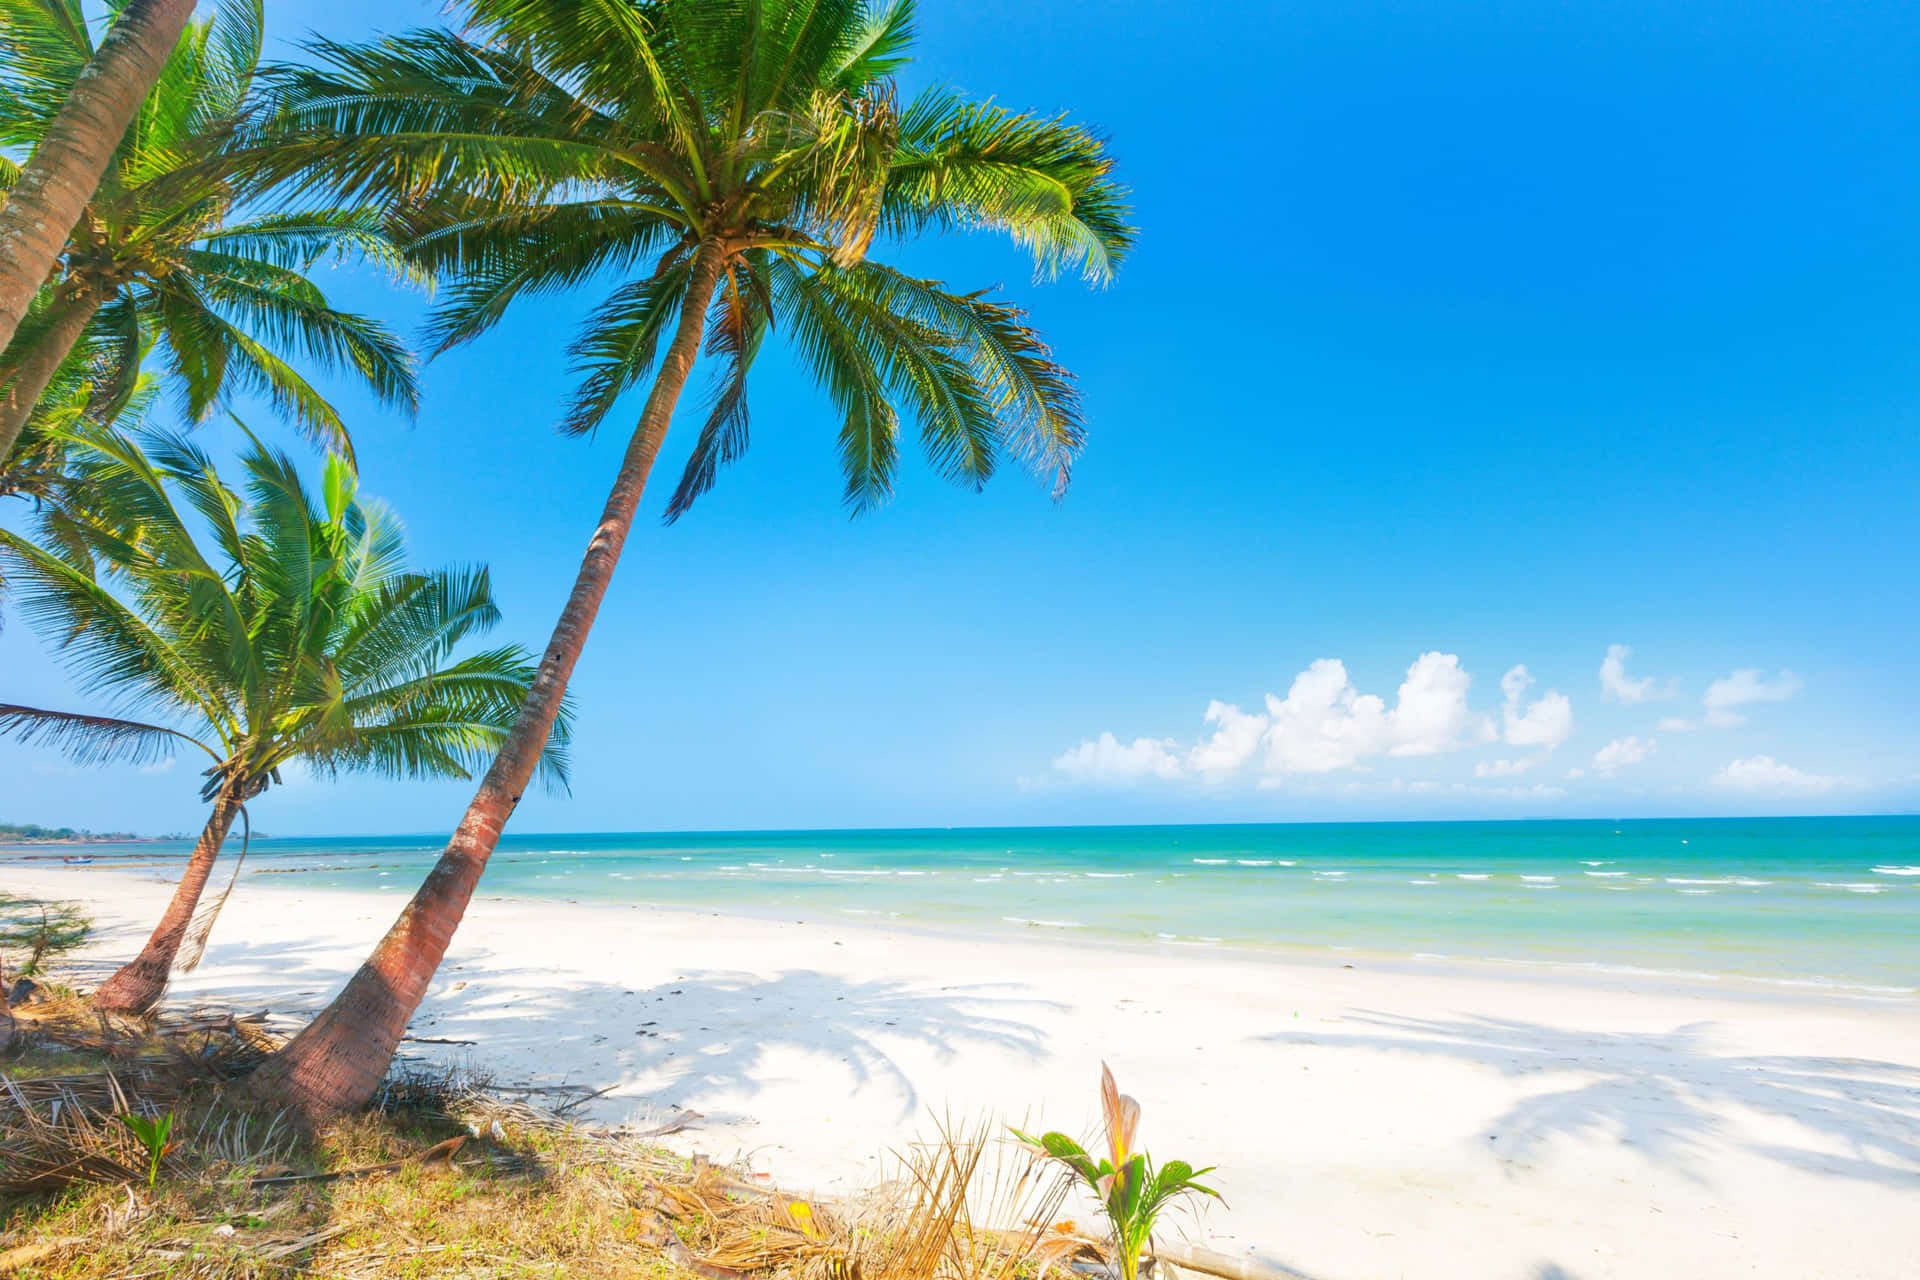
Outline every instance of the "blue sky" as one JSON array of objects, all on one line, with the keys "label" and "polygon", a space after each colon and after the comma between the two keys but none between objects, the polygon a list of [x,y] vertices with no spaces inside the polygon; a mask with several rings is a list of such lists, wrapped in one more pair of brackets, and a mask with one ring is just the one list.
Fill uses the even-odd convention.
[{"label": "blue sky", "polygon": [[[573,686],[581,707],[573,795],[525,802],[517,830],[1882,811],[1920,808],[1920,682],[1914,670],[1920,348],[1920,26],[1889,4],[1006,3],[924,4],[915,85],[938,79],[1021,108],[1070,111],[1108,131],[1137,205],[1142,244],[1113,289],[1037,284],[1012,248],[985,238],[915,246],[914,268],[974,287],[997,283],[1034,314],[1084,386],[1092,439],[1064,504],[1012,471],[975,496],[910,469],[890,507],[853,522],[840,509],[831,416],[808,384],[776,358],[756,372],[753,453],[674,529],[646,523],[633,541]],[[424,412],[409,425],[348,395],[367,490],[393,502],[423,563],[478,559],[492,566],[511,638],[542,644],[617,459],[619,440],[565,441],[549,428],[568,385],[561,349],[593,292],[524,310],[489,337],[428,367]],[[190,770],[80,772],[38,751],[0,746],[1,818],[154,831],[198,825]],[[457,818],[465,786],[298,780],[255,804],[260,826],[285,834],[443,830]],[[354,36],[436,17],[438,4],[276,3],[276,35]],[[67,707],[81,702],[22,622],[0,631],[0,697]],[[411,327],[423,304],[342,270],[337,296]],[[1613,645],[1632,648],[1609,684],[1602,663]]]}]

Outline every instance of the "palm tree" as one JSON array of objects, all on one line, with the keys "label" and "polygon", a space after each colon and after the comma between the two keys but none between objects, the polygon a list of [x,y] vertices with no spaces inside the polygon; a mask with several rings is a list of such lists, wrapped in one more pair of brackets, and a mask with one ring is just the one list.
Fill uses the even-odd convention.
[{"label": "palm tree", "polygon": [[[40,294],[0,361],[0,458],[10,451],[36,403],[74,346],[91,329],[133,344],[149,329],[190,419],[200,419],[235,387],[266,395],[283,415],[328,447],[352,456],[344,427],[334,407],[292,366],[295,351],[326,367],[354,371],[381,399],[412,409],[417,393],[409,355],[384,325],[331,307],[306,273],[324,255],[360,254],[391,264],[391,249],[371,214],[326,208],[296,214],[235,212],[246,195],[233,160],[234,140],[246,113],[261,49],[261,0],[227,0],[210,20],[187,27],[65,246],[62,274]],[[11,54],[0,67],[0,145],[24,146],[46,129],[66,86],[82,73],[91,50],[74,1],[0,0],[0,52]]]},{"label": "palm tree", "polygon": [[[488,630],[499,618],[485,569],[406,570],[401,526],[386,508],[358,497],[353,470],[338,455],[327,460],[321,494],[310,494],[288,456],[254,442],[244,456],[244,491],[226,485],[207,456],[181,436],[148,432],[145,443],[94,427],[67,436],[67,463],[85,505],[50,509],[37,542],[0,530],[0,556],[12,570],[20,606],[87,690],[106,699],[106,714],[77,714],[0,703],[0,732],[60,747],[84,763],[144,761],[188,743],[209,757],[200,796],[213,807],[179,886],[143,951],[94,993],[97,1007],[144,1010],[160,995],[224,840],[245,806],[296,760],[314,772],[467,778],[505,743],[535,672],[531,654],[513,645],[453,656],[462,641]],[[539,764],[549,783],[565,784],[565,720]]]},{"label": "palm tree", "polygon": [[780,330],[836,408],[848,505],[858,513],[887,497],[896,471],[901,412],[913,414],[929,461],[946,477],[977,488],[1010,453],[1063,489],[1083,435],[1075,387],[1016,308],[874,261],[868,249],[937,231],[982,228],[1010,234],[1048,275],[1069,268],[1104,282],[1133,239],[1105,146],[1084,128],[931,91],[901,106],[891,77],[907,60],[913,7],[905,0],[474,0],[472,38],[422,30],[367,46],[310,45],[315,65],[279,73],[272,123],[255,142],[268,166],[306,198],[389,203],[406,230],[411,260],[455,280],[434,327],[441,349],[483,333],[519,296],[566,289],[609,274],[624,278],[588,320],[572,351],[583,378],[564,427],[590,432],[647,376],[652,380],[619,470],[520,717],[429,878],[341,995],[264,1069],[263,1083],[312,1116],[354,1107],[369,1099],[444,953],[499,836],[527,784],[608,585],[675,407],[703,344],[719,367],[710,408],[666,514],[677,518],[747,446],[746,376],[767,335]]},{"label": "palm tree", "polygon": [[[10,195],[0,212],[0,350],[6,349],[29,305],[54,268],[58,255],[111,161],[112,156],[194,10],[194,0],[129,0],[64,96],[23,170],[10,174]],[[82,9],[77,0],[12,0],[0,10],[0,48],[9,63],[34,59],[38,21],[16,26],[16,18],[42,10],[55,24],[69,28],[77,41],[88,42]]]}]

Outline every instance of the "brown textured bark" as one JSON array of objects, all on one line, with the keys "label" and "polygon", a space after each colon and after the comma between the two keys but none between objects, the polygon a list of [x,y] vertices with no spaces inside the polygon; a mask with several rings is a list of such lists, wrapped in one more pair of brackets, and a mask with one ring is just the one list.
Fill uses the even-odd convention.
[{"label": "brown textured bark", "polygon": [[558,713],[567,684],[612,577],[652,467],[699,350],[707,309],[727,252],[710,241],[697,251],[681,316],[567,600],[516,723],[439,860],[372,954],[323,1012],[254,1074],[258,1089],[312,1120],[363,1107],[372,1097],[449,944],[504,827],[531,780]]},{"label": "brown textured bark", "polygon": [[80,74],[0,212],[0,351],[9,344],[36,291],[50,278],[56,260],[146,95],[152,88],[195,8],[194,0],[131,0]]},{"label": "brown textured bark", "polygon": [[64,360],[68,356],[109,293],[103,288],[70,280],[62,284],[52,304],[54,312],[46,328],[39,333],[31,348],[0,369],[4,385],[0,390],[0,461],[8,458],[31,413]]},{"label": "brown textured bark", "polygon": [[122,967],[94,992],[91,1003],[98,1009],[113,1012],[143,1013],[152,1007],[164,993],[176,953],[189,928],[200,899],[226,837],[242,805],[230,791],[221,792],[164,914],[139,955]]}]

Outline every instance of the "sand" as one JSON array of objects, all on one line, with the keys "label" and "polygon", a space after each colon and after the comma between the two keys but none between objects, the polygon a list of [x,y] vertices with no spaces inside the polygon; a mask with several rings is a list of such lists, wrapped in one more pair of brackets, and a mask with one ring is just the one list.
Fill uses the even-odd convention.
[{"label": "sand", "polygon": [[[743,1157],[785,1185],[831,1193],[872,1179],[885,1150],[931,1132],[935,1118],[998,1119],[1090,1132],[1102,1059],[1144,1106],[1143,1143],[1158,1156],[1213,1164],[1229,1205],[1184,1223],[1182,1235],[1324,1280],[1418,1277],[1531,1280],[1668,1277],[1893,1278],[1920,1275],[1920,1004],[1558,971],[1451,968],[1339,953],[1305,956],[1092,944],[1045,929],[1007,939],[938,935],[837,919],[771,920],[664,908],[482,900],[475,903],[412,1029],[415,1036],[475,1043],[405,1045],[423,1059],[470,1061],[506,1080],[612,1087],[595,1114],[609,1122],[697,1110],[705,1119],[672,1141],[723,1158]],[[172,999],[301,1012],[318,1008],[390,922],[410,884],[383,895],[301,891],[295,876],[258,876],[234,895],[200,969],[177,982]],[[128,956],[158,914],[167,887],[142,875],[99,867],[0,867],[0,889],[85,900],[104,926],[91,963]]]}]

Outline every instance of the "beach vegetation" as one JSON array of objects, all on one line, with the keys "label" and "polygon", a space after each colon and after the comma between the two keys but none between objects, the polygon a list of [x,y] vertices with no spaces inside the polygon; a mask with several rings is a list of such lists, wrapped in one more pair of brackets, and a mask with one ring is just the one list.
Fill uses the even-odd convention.
[{"label": "beach vegetation", "polygon": [[[236,822],[247,829],[247,805],[296,766],[313,775],[469,778],[507,738],[533,676],[533,659],[519,646],[469,647],[499,619],[485,568],[409,569],[401,524],[387,507],[360,494],[355,473],[338,455],[328,459],[317,492],[288,455],[254,440],[241,459],[245,478],[236,486],[222,477],[209,456],[180,434],[82,428],[65,437],[78,500],[45,511],[35,540],[0,530],[0,552],[22,612],[54,646],[57,657],[102,708],[76,712],[0,703],[0,733],[60,750],[79,763],[163,764],[184,749],[205,757],[197,788],[210,813],[169,906],[142,951],[94,993],[103,1010],[145,1010],[160,996],[176,958],[191,963],[225,895],[199,908],[215,862]],[[551,785],[565,785],[567,720],[564,714],[537,767]]]},{"label": "beach vegetation", "polygon": [[925,277],[886,260],[904,243],[947,231],[995,231],[1029,252],[1039,274],[1108,282],[1133,242],[1125,193],[1102,138],[1064,117],[1028,115],[938,87],[904,99],[895,78],[911,59],[915,12],[909,0],[770,0],[746,6],[723,0],[473,0],[462,30],[421,29],[365,44],[309,43],[306,63],[277,70],[252,147],[283,198],[386,210],[407,264],[444,282],[430,333],[435,352],[479,338],[520,301],[614,279],[570,348],[579,385],[560,422],[566,432],[591,433],[613,422],[630,393],[639,398],[619,468],[543,657],[531,695],[431,875],[337,1000],[264,1071],[288,1101],[318,1115],[362,1106],[377,1085],[534,770],[617,564],[677,406],[703,357],[715,372],[688,461],[664,509],[668,521],[682,516],[748,448],[749,374],[770,339],[782,341],[830,402],[848,510],[868,512],[893,493],[907,418],[935,472],[977,490],[1009,459],[1039,474],[1054,494],[1063,493],[1084,436],[1076,385],[1019,308],[984,291]]},{"label": "beach vegetation", "polygon": [[592,1091],[543,1093],[544,1105],[472,1073],[402,1064],[386,1078],[369,1109],[310,1128],[262,1104],[246,1082],[280,1040],[266,1015],[199,1014],[103,1019],[79,1000],[39,1002],[21,1013],[25,1051],[0,1064],[0,1263],[76,1280],[140,1274],[273,1278],[312,1275],[702,1277],[706,1280],[1035,1280],[1096,1256],[1093,1244],[1060,1220],[1069,1181],[1053,1163],[996,1137],[997,1124],[946,1125],[891,1155],[877,1183],[829,1197],[797,1197],[748,1170],[665,1152],[652,1139],[679,1123],[642,1130],[591,1128],[577,1118]]},{"label": "beach vegetation", "polygon": [[146,1185],[151,1190],[157,1182],[163,1159],[174,1151],[177,1144],[171,1137],[175,1117],[173,1111],[169,1110],[156,1115],[144,1115],[133,1112],[118,1113],[113,1117],[129,1131],[142,1146],[147,1156]]},{"label": "beach vegetation", "polygon": [[1199,1181],[1212,1167],[1195,1168],[1185,1161],[1173,1160],[1157,1166],[1136,1144],[1141,1107],[1134,1099],[1119,1092],[1110,1068],[1102,1064],[1101,1103],[1106,1153],[1092,1155],[1070,1136],[1056,1131],[1035,1137],[1015,1129],[1014,1134],[1032,1150],[1067,1168],[1096,1199],[1108,1225],[1116,1273],[1121,1280],[1138,1280],[1142,1258],[1151,1243],[1153,1231],[1163,1212],[1180,1201],[1200,1197],[1219,1198],[1219,1193]]}]

